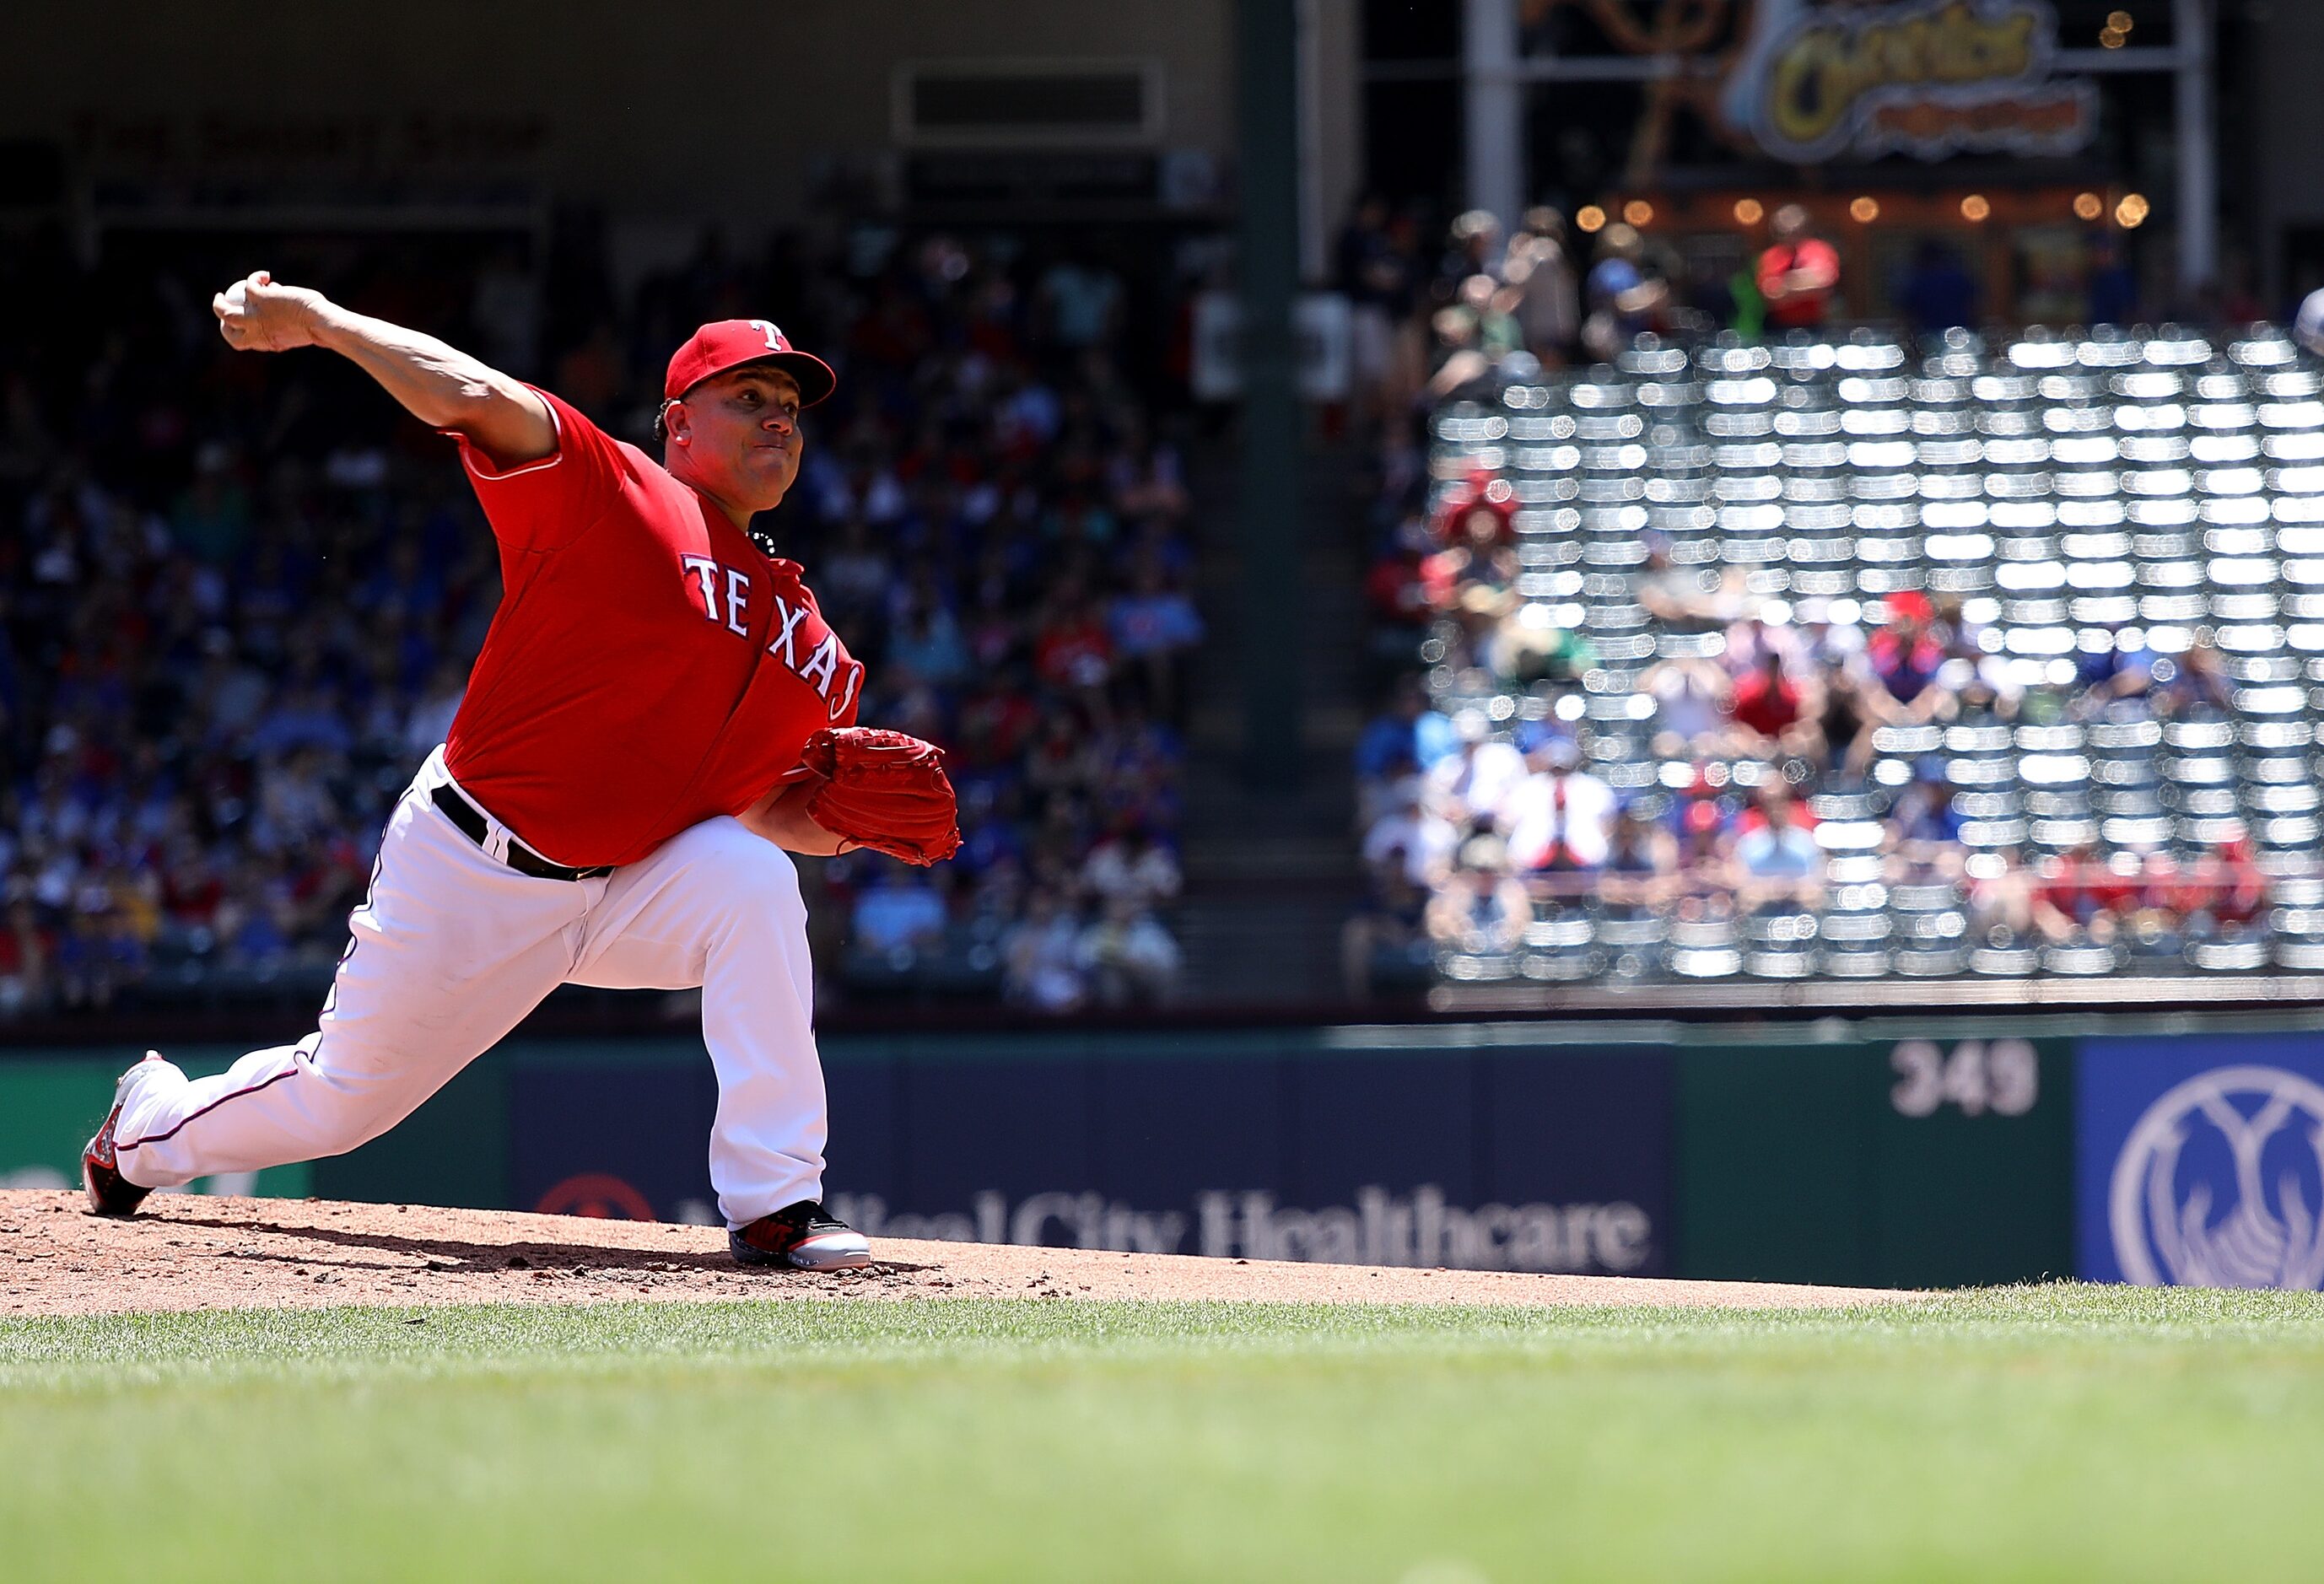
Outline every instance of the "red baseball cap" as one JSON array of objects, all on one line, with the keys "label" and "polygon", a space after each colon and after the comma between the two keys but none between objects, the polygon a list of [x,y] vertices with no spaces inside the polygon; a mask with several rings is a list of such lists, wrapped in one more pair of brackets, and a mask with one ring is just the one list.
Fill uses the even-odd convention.
[{"label": "red baseball cap", "polygon": [[666,373],[664,398],[674,401],[700,382],[746,364],[767,362],[781,368],[797,381],[802,407],[811,407],[826,399],[836,387],[836,373],[820,358],[794,347],[778,326],[766,319],[729,319],[703,325],[672,356]]},{"label": "red baseball cap", "polygon": [[1887,595],[1886,603],[1891,621],[1910,620],[1924,625],[1933,620],[1934,606],[1926,594],[1917,590],[1904,590]]}]

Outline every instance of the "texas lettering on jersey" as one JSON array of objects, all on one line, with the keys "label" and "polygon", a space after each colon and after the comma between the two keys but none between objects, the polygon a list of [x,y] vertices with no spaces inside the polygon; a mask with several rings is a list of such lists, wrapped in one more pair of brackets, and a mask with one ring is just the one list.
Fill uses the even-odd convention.
[{"label": "texas lettering on jersey", "polygon": [[[765,651],[814,689],[825,703],[831,721],[840,721],[854,703],[863,675],[862,664],[844,655],[835,635],[821,622],[804,596],[794,601],[770,592],[773,605]],[[724,566],[709,556],[685,553],[678,557],[682,573],[694,585],[706,619],[746,640],[751,636],[753,577],[748,569]]]}]

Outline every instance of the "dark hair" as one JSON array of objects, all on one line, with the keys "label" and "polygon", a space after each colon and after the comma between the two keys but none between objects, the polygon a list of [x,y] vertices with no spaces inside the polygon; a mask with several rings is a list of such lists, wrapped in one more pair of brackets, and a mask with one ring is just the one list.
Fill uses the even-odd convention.
[{"label": "dark hair", "polygon": [[657,445],[667,445],[669,434],[666,414],[674,399],[666,399],[658,406],[651,423],[652,438]]}]

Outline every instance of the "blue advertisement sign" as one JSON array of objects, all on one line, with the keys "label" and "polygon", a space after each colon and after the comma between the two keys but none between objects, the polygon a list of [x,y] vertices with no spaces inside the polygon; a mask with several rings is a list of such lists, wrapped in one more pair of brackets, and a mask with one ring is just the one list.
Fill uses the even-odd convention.
[{"label": "blue advertisement sign", "polygon": [[842,1062],[829,1067],[834,1135],[826,1195],[835,1210],[870,1234],[1257,1258],[1469,1268],[1653,1275],[1670,1269],[1672,1059],[1667,1050],[1553,1048],[1480,1051],[1392,1049],[1324,1054]]},{"label": "blue advertisement sign", "polygon": [[2324,1286],[2324,1034],[2214,1035],[2177,1037],[2094,1037],[2081,1042],[2077,1102],[2077,1234],[2080,1273],[2089,1279],[2138,1284],[2314,1290]]},{"label": "blue advertisement sign", "polygon": [[708,1171],[708,1139],[716,1101],[715,1078],[706,1056],[686,1064],[661,1062],[632,1067],[545,1063],[520,1067],[511,1078],[510,1110],[513,1124],[509,1174],[515,1208],[546,1213],[707,1224],[718,1220]]},{"label": "blue advertisement sign", "polygon": [[[1253,1258],[1526,1271],[1660,1275],[1672,1270],[1674,1056],[1665,1046],[1204,1050],[1199,1043],[1099,1052],[1057,1039],[1034,1052],[834,1053],[825,1068],[831,1119],[826,1202],[869,1235]],[[657,1050],[535,1053],[511,1074],[509,1188],[519,1208],[559,1213],[701,1221],[715,1215],[706,1156],[716,1088],[708,1060]]]}]

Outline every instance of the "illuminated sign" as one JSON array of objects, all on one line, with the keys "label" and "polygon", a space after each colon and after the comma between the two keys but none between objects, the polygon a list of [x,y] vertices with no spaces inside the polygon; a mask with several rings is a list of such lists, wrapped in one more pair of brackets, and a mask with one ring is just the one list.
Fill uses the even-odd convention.
[{"label": "illuminated sign", "polygon": [[1834,8],[1804,0],[1764,0],[1755,14],[1753,30],[1722,95],[1725,118],[1771,155],[1800,164],[1900,152],[1930,161],[1965,152],[2059,155],[2085,146],[2096,130],[2096,93],[2087,79],[2052,79],[2048,73],[2057,38],[2054,13],[2040,0],[1904,0],[1904,4]]}]

